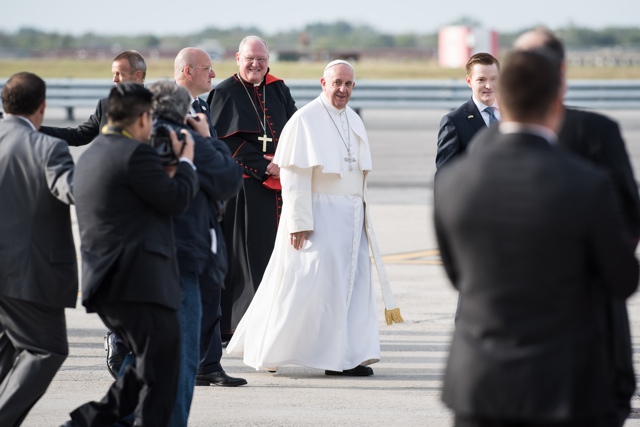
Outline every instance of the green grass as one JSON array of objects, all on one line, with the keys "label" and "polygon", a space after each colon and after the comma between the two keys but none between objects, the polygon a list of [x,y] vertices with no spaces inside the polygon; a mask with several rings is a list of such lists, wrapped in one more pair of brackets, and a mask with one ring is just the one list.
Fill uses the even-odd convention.
[{"label": "green grass", "polygon": [[[0,77],[5,78],[19,71],[27,71],[32,72],[44,78],[111,78],[111,60],[33,59],[0,60]],[[354,63],[357,79],[463,79],[465,69],[456,69],[442,68],[432,61],[385,61],[364,60]],[[568,67],[568,79],[640,79],[640,67]],[[272,74],[284,79],[319,79],[326,64],[322,62],[272,62],[271,67]],[[173,78],[173,59],[149,59],[147,63],[148,67],[147,79]],[[235,61],[226,61],[213,64],[218,78],[226,78],[238,70]]]}]

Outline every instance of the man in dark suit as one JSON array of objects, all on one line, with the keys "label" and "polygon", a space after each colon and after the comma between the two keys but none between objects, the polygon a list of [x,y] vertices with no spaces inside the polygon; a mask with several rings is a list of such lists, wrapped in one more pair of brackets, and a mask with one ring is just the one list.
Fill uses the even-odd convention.
[{"label": "man in dark suit", "polygon": [[[640,200],[636,183],[624,142],[622,138],[618,124],[606,116],[594,112],[565,107],[565,118],[559,134],[559,145],[580,156],[591,161],[607,170],[611,177],[622,203],[623,214],[629,229],[629,237],[636,240],[640,239]],[[518,37],[514,43],[514,48],[522,50],[533,49],[543,47],[549,49],[559,58],[562,77],[566,82],[566,65],[564,48],[561,41],[549,30],[544,27],[540,27],[524,33]]]},{"label": "man in dark suit", "polygon": [[[82,146],[90,143],[99,135],[100,131],[107,123],[108,98],[106,97],[99,100],[95,111],[86,122],[75,128],[61,128],[42,126],[40,131],[46,134],[60,138],[66,141],[71,146]],[[146,74],[146,64],[142,55],[134,50],[130,50],[122,52],[115,57],[112,64],[113,83],[117,85],[123,82],[135,82],[143,85]]]},{"label": "man in dark suit", "polygon": [[497,59],[488,53],[477,53],[470,58],[466,65],[466,82],[472,90],[472,95],[471,99],[446,115],[442,118],[438,135],[436,159],[436,167],[439,168],[448,161],[465,151],[470,141],[477,132],[500,118],[500,113],[498,108],[496,87],[500,69],[500,65]]},{"label": "man in dark suit", "polygon": [[[228,376],[221,367],[222,349],[220,322],[222,317],[221,304],[221,292],[227,270],[227,250],[220,221],[224,213],[224,202],[237,194],[235,185],[229,188],[230,192],[228,197],[219,197],[214,200],[214,214],[211,225],[211,236],[215,240],[213,248],[215,252],[211,262],[206,264],[206,270],[199,275],[200,291],[202,302],[202,315],[201,324],[199,373],[208,377],[195,384],[199,385],[238,386],[246,384],[246,380]],[[217,139],[217,134],[211,119],[208,104],[199,99],[199,95],[211,91],[211,79],[215,77],[215,72],[211,66],[211,58],[204,50],[192,47],[188,47],[181,50],[176,57],[174,63],[174,76],[176,84],[187,89],[192,99],[191,114],[201,113],[205,114],[212,138]]]},{"label": "man in dark suit", "polygon": [[111,90],[109,97],[108,126],[79,159],[74,182],[83,267],[82,276],[82,301],[89,312],[97,312],[106,325],[126,342],[136,358],[136,365],[128,365],[100,402],[89,402],[74,410],[67,425],[111,425],[131,413],[135,414],[134,425],[167,426],[175,400],[179,365],[180,333],[177,311],[180,303],[180,289],[172,222],[172,217],[184,212],[198,189],[198,181],[193,165],[194,146],[192,136],[186,131],[184,145],[171,133],[173,149],[182,156],[176,166],[163,166],[157,152],[147,143],[152,125],[151,110],[152,94],[140,84],[122,83]]},{"label": "man in dark suit", "polygon": [[604,329],[600,299],[603,294],[626,298],[637,288],[638,266],[631,243],[625,234],[611,180],[606,174],[581,159],[553,146],[557,140],[555,132],[562,122],[564,90],[556,56],[540,51],[514,51],[505,61],[499,83],[503,119],[498,132],[485,132],[477,138],[492,138],[494,142],[475,150],[440,172],[435,184],[434,205],[436,232],[446,272],[463,297],[444,380],[443,400],[456,413],[456,427],[503,426],[613,426],[612,409],[615,405],[608,335]]},{"label": "man in dark suit", "polygon": [[188,47],[181,50],[176,57],[174,61],[174,77],[176,84],[187,89],[192,99],[191,106],[189,112],[192,116],[198,113],[203,113],[206,117],[210,128],[209,132],[212,138],[217,139],[217,133],[211,118],[208,104],[198,97],[204,93],[208,94],[211,90],[212,80],[216,75],[211,64],[211,59],[208,53],[201,49],[192,47]]},{"label": "man in dark suit", "polygon": [[[625,222],[627,238],[635,245],[640,238],[640,200],[635,179],[618,124],[609,118],[598,113],[570,108],[565,108],[565,118],[559,134],[559,145],[602,168],[608,173],[612,180],[621,204],[622,216]],[[612,348],[616,377],[614,388],[616,394],[618,426],[622,426],[631,410],[630,402],[636,388],[634,375],[628,316],[625,299],[615,298],[602,298],[606,303],[604,307],[606,319],[613,343]],[[558,57],[563,80],[566,80],[566,65],[564,48],[561,41],[548,29],[541,27],[522,34],[513,44],[516,49],[534,49],[542,47],[550,50]]]},{"label": "man in dark suit", "polygon": [[19,426],[32,406],[39,400],[68,354],[68,346],[64,308],[76,306],[78,282],[75,248],[72,233],[69,206],[73,201],[71,182],[74,168],[73,161],[65,142],[36,132],[43,120],[45,109],[45,82],[36,75],[24,72],[13,75],[2,88],[2,103],[7,114],[0,124],[0,198],[2,205],[0,212],[0,426]]}]

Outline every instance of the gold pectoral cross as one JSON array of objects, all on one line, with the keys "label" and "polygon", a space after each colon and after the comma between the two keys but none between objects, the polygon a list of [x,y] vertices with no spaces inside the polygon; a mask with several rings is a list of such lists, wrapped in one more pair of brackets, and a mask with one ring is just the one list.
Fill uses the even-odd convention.
[{"label": "gold pectoral cross", "polygon": [[273,140],[272,138],[268,137],[266,133],[262,136],[257,139],[263,142],[263,149],[262,147],[263,152],[266,152],[267,150],[267,142],[272,142]]}]

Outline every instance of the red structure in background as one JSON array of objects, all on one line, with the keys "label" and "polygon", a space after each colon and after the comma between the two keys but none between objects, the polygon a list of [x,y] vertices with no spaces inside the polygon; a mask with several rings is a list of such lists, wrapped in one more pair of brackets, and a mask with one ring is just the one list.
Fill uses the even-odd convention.
[{"label": "red structure in background", "polygon": [[499,36],[496,31],[482,28],[463,26],[448,26],[440,29],[438,35],[438,63],[440,67],[457,68],[464,67],[469,58],[475,53],[486,52],[498,58],[499,50]]}]

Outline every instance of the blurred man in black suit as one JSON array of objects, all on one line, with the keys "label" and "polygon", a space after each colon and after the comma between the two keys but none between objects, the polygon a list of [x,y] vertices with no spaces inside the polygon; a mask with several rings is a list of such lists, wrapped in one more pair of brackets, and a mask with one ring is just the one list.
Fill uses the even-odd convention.
[{"label": "blurred man in black suit", "polygon": [[435,184],[434,205],[436,232],[446,272],[463,297],[445,376],[443,400],[456,413],[456,427],[615,426],[609,334],[602,327],[602,295],[624,299],[636,290],[638,279],[638,265],[619,214],[618,202],[609,176],[587,162],[553,146],[557,143],[556,131],[562,124],[564,87],[556,55],[539,51],[515,51],[505,60],[499,84],[503,119],[497,132],[482,132],[472,144],[481,143],[483,148],[470,150],[465,157],[440,171]]},{"label": "blurred man in black suit", "polygon": [[[618,124],[606,116],[594,112],[565,107],[565,118],[559,134],[558,145],[593,163],[608,173],[612,180],[621,205],[621,210],[628,237],[634,248],[640,238],[640,200],[634,175]],[[622,426],[631,409],[630,401],[636,389],[628,316],[625,300],[620,298],[602,298],[606,302],[604,323],[611,336],[613,365],[616,373],[614,387],[617,405],[616,409],[618,426]],[[566,84],[566,64],[563,43],[548,29],[541,27],[523,34],[514,42],[514,48],[523,50],[543,47],[551,51],[557,56],[560,63],[562,77]]]},{"label": "blurred man in black suit", "polygon": [[[623,212],[629,232],[629,237],[637,241],[640,237],[640,200],[636,183],[624,142],[622,138],[618,124],[606,116],[594,112],[565,107],[565,118],[559,134],[559,145],[578,155],[583,158],[587,159],[602,167],[610,174],[622,203]],[[564,48],[561,41],[550,31],[544,27],[540,27],[522,34],[514,43],[514,48],[522,50],[533,49],[544,47],[552,51],[559,59],[563,81],[566,87],[566,65]]]},{"label": "blurred man in black suit", "polygon": [[[558,135],[558,146],[589,161],[603,170],[611,177],[620,205],[625,234],[633,251],[640,237],[640,201],[634,176],[623,139],[618,124],[606,116],[594,112],[565,107],[565,117]],[[625,300],[614,296],[602,295],[600,311],[602,327],[609,336],[610,364],[614,369],[613,389],[616,402],[617,426],[622,426],[631,409],[630,401],[636,389],[628,315]],[[524,50],[544,48],[556,57],[559,66],[563,86],[566,90],[566,66],[564,45],[548,28],[540,27],[520,35],[514,43],[514,49]],[[483,150],[496,139],[489,136],[498,132],[498,127],[492,127],[472,140],[469,151]]]}]

